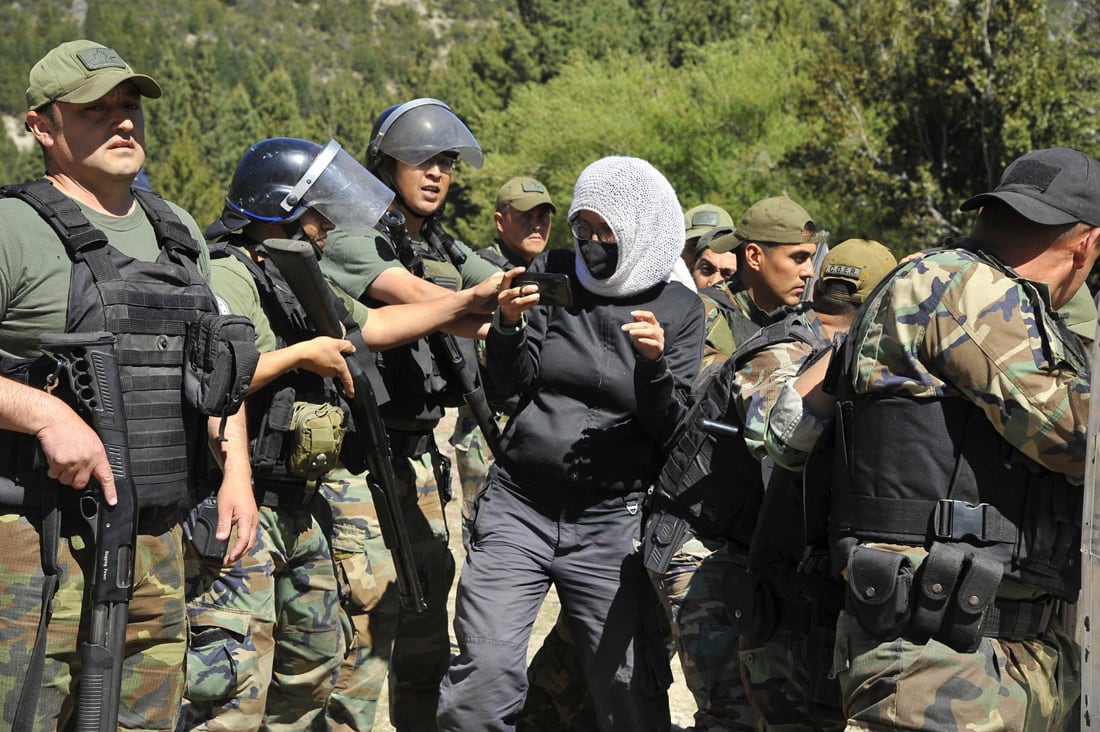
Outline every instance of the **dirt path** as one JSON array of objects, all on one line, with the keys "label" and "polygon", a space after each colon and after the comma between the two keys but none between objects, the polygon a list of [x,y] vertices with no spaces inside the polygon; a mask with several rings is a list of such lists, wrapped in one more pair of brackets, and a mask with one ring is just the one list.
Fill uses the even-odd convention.
[{"label": "dirt path", "polygon": [[[682,728],[690,727],[695,706],[693,699],[685,684],[678,659],[674,658],[672,664],[674,682],[669,691],[671,714],[674,732]],[[451,547],[460,573],[464,558],[464,552],[461,541],[459,486],[456,473],[452,478],[455,498],[446,508],[451,540]],[[552,588],[536,621],[528,655],[529,659],[541,645],[543,638],[553,625],[558,614],[559,604],[555,593]],[[436,431],[437,444],[444,453],[453,457],[453,450],[448,442],[454,423],[454,412],[448,412],[448,416],[442,420]],[[375,731],[380,732],[394,732],[388,720],[388,701],[384,689],[376,718]],[[453,616],[455,588],[452,587],[449,604],[449,610]],[[452,653],[458,652],[452,632]]]}]

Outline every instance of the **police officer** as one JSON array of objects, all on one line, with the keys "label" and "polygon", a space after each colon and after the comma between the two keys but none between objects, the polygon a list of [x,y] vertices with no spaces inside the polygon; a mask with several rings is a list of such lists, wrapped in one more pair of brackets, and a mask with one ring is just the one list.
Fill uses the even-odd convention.
[{"label": "police officer", "polygon": [[1056,729],[1078,695],[1079,650],[1057,621],[1059,603],[1075,599],[1078,589],[1081,497],[1090,375],[1086,352],[1053,311],[1063,307],[1083,284],[1100,251],[1100,163],[1077,150],[1056,147],[1023,154],[1008,166],[995,190],[966,200],[961,209],[979,211],[969,238],[906,262],[865,304],[835,362],[840,365],[831,387],[837,402],[829,526],[834,567],[846,582],[846,606],[838,621],[835,667],[849,721],[865,727],[944,729],[986,725],[1027,730]]},{"label": "police officer", "polygon": [[[337,582],[327,532],[336,513],[317,486],[335,465],[343,445],[345,417],[341,396],[355,391],[344,357],[355,348],[345,339],[319,335],[263,244],[268,239],[305,239],[322,255],[327,234],[337,222],[344,231],[367,234],[393,198],[393,194],[332,140],[325,146],[294,138],[271,138],[252,145],[239,162],[221,215],[207,230],[214,259],[214,287],[234,312],[246,315],[257,325],[257,343],[262,352],[248,402],[254,482],[260,510],[260,541],[239,563],[224,569],[199,564],[193,574],[190,610],[193,641],[188,669],[186,728],[302,729],[319,722],[344,653]],[[345,296],[350,312],[344,326],[353,331],[362,326],[365,343],[383,349],[413,339],[449,320],[446,303],[393,306],[373,311]],[[243,634],[226,619],[249,617],[249,633]],[[449,300],[473,303],[473,292],[448,295]],[[495,296],[495,286],[489,282],[484,294],[487,302]],[[369,491],[358,499],[370,503]]]},{"label": "police officer", "polygon": [[[233,563],[253,545],[257,518],[251,490],[243,417],[203,417],[203,403],[228,405],[237,395],[194,392],[189,399],[180,383],[188,383],[185,355],[189,325],[214,323],[218,306],[207,284],[210,261],[199,230],[190,215],[156,196],[130,188],[145,159],[143,98],[160,98],[162,88],[150,77],[135,73],[116,51],[86,39],[55,46],[29,72],[27,127],[43,151],[46,178],[6,192],[0,204],[5,224],[0,239],[0,313],[0,346],[5,377],[0,382],[5,462],[0,472],[5,600],[0,624],[7,647],[24,651],[6,654],[0,669],[4,724],[15,729],[64,729],[73,725],[74,691],[82,684],[77,646],[89,633],[89,614],[83,602],[95,551],[74,490],[98,484],[108,505],[121,501],[102,442],[68,402],[35,386],[24,365],[39,356],[39,334],[107,330],[114,334],[127,420],[131,473],[138,495],[138,523],[118,722],[127,729],[173,729],[182,692],[186,626],[181,530],[177,505],[191,499],[210,447],[223,461],[216,534],[224,540],[237,528],[224,560]],[[235,389],[248,382],[250,371],[231,375]],[[245,328],[248,343],[239,343],[243,357],[251,346],[251,328]]]},{"label": "police officer", "polygon": [[835,344],[846,333],[860,304],[896,265],[896,258],[879,242],[851,238],[831,249],[823,259],[811,307],[762,330],[739,350],[734,359],[743,363],[736,377],[739,387],[733,391],[744,413],[743,439],[754,456],[763,457],[763,446],[778,467],[772,469],[753,524],[744,535],[751,540],[748,555],[750,573],[728,573],[724,585],[728,613],[740,633],[740,666],[748,699],[767,727],[794,730],[842,729],[845,721],[839,705],[839,690],[830,673],[839,590],[829,579],[820,539],[805,532],[807,506],[818,505],[804,498],[801,474],[805,461],[791,460],[790,453],[807,443],[812,447],[825,425],[803,406],[801,377],[827,362]]},{"label": "police officer", "polygon": [[[697,728],[754,729],[758,718],[747,700],[738,663],[739,633],[726,611],[722,578],[742,567],[752,529],[741,527],[740,542],[733,542],[738,504],[734,503],[728,485],[731,479],[748,484],[738,495],[752,495],[752,474],[759,474],[758,458],[749,454],[742,436],[722,438],[723,447],[715,447],[711,458],[694,462],[698,448],[712,443],[699,433],[681,439],[663,472],[659,490],[653,495],[645,533],[647,566],[673,626],[685,680],[698,705],[694,723]],[[785,196],[760,200],[743,213],[735,232],[728,227],[716,227],[702,236],[699,242],[721,253],[736,249],[740,267],[733,281],[721,282],[722,292],[712,288],[714,302],[722,298],[734,354],[763,327],[783,320],[798,305],[806,282],[811,277],[817,227],[804,208]],[[693,389],[698,401],[711,394],[708,404],[692,407],[697,412],[710,408],[709,419],[743,424],[745,401],[735,400],[738,388],[748,394],[763,374],[753,373],[741,383],[737,373],[752,354],[743,354],[736,363],[729,363],[722,353],[703,373]],[[707,506],[703,520],[695,521],[698,511],[686,507],[683,500],[674,497],[686,491],[698,504]],[[696,465],[697,475],[688,476],[684,462]],[[686,423],[698,424],[697,416]]]},{"label": "police officer", "polygon": [[[430,300],[493,276],[499,269],[444,232],[439,220],[456,166],[461,159],[479,168],[483,160],[481,148],[464,123],[441,100],[421,98],[387,108],[376,118],[367,154],[367,167],[396,193],[392,209],[404,215],[405,229],[375,230],[369,237],[350,237],[336,230],[330,236],[322,268],[329,278],[357,299],[370,305]],[[456,567],[449,549],[443,506],[450,493],[449,467],[434,443],[433,431],[447,406],[456,406],[463,400],[454,374],[448,374],[427,339],[380,355],[379,365],[392,399],[382,410],[394,453],[396,475],[407,491],[404,507],[429,608],[424,614],[401,611],[391,656],[378,648],[367,671],[353,674],[363,686],[359,691],[344,691],[343,698],[368,701],[359,718],[371,717],[379,685],[377,677],[389,657],[391,720],[398,730],[432,728],[440,685],[450,657],[446,603]],[[459,321],[452,331],[472,338],[486,322],[481,317]],[[468,367],[475,365],[472,347],[464,352]]]},{"label": "police officer", "polygon": [[717,227],[723,227],[734,228],[734,222],[731,215],[722,207],[709,203],[703,203],[689,209],[684,213],[685,223],[685,246],[683,252],[684,263],[691,269],[695,261],[696,247],[700,237]]}]

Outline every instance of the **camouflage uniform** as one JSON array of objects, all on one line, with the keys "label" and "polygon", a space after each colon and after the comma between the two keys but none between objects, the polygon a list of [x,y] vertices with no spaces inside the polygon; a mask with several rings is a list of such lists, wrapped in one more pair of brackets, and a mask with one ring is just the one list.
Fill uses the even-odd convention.
[{"label": "camouflage uniform", "polygon": [[[143,647],[150,650],[143,654],[127,656],[124,661],[119,723],[119,729],[171,730],[176,718],[175,703],[183,694],[183,662],[186,649],[183,583],[182,533],[174,509],[163,511],[162,527],[144,526],[138,536],[134,572],[134,590],[127,627],[126,648]],[[75,714],[74,690],[80,679],[73,672],[80,667],[80,652],[76,640],[82,628],[85,589],[84,570],[92,564],[88,526],[74,515],[63,519],[58,558],[61,582],[53,601],[47,639],[43,681],[33,730],[69,729]],[[36,639],[42,606],[41,518],[7,513],[0,515],[0,534],[4,540],[3,576],[25,578],[22,582],[6,581],[0,593],[5,611],[0,633],[0,666],[18,668],[24,674]],[[0,674],[0,693],[5,727],[12,724],[22,684],[21,674]],[[176,576],[176,584],[166,580]]]},{"label": "camouflage uniform", "polygon": [[[682,547],[673,554],[668,570],[659,577],[651,575],[668,614],[686,683],[698,706],[694,724],[697,729],[753,730],[756,726],[756,713],[749,704],[737,660],[739,636],[729,618],[722,589],[722,578],[736,560],[742,562],[724,540],[689,535]],[[700,293],[706,310],[708,329],[705,356],[711,366],[705,373],[712,373],[738,346],[735,333],[741,333],[741,343],[754,331],[779,320],[787,311],[782,309],[772,314],[765,313],[752,300],[747,291],[737,285],[735,280],[733,285],[725,281]],[[767,373],[751,374],[753,379],[764,379]],[[746,399],[752,384],[744,384]],[[739,325],[730,327],[735,318]]]},{"label": "camouflage uniform", "polygon": [[[780,587],[775,590],[775,602],[784,608],[776,617],[799,619],[779,624],[766,640],[741,638],[739,660],[743,683],[749,700],[769,730],[781,730],[785,732],[844,729],[844,719],[840,709],[839,689],[834,679],[830,678],[834,640],[835,611],[819,602],[810,604],[798,593],[789,593],[788,588]],[[751,377],[765,379],[768,387],[748,398],[743,432],[746,443],[756,455],[763,456],[765,445],[771,445],[769,427],[774,425],[775,414],[785,397],[796,400],[798,417],[803,417],[802,399],[790,384],[814,349],[810,344],[795,340],[771,345],[755,355],[742,372],[753,372]],[[795,316],[825,337],[818,320],[812,312]]]},{"label": "camouflage uniform", "polygon": [[[851,350],[837,388],[849,390],[857,407],[862,395],[897,396],[918,404],[969,404],[982,412],[981,427],[995,430],[1003,442],[1031,461],[1031,472],[1080,482],[1084,471],[1089,382],[1087,357],[1077,342],[1047,311],[1046,286],[1022,279],[990,254],[960,248],[934,251],[904,265],[886,286],[870,300],[852,329],[845,348]],[[839,620],[834,664],[851,728],[948,728],[1055,729],[1078,695],[1079,651],[1054,618],[1040,623],[1018,641],[981,633],[975,651],[962,653],[935,639],[919,642],[873,634],[845,610]],[[1025,562],[1008,567],[996,593],[998,607],[1004,599],[1048,603],[1050,597],[1072,593],[1072,567],[1062,575],[1034,577]],[[917,569],[930,553],[924,546],[877,542],[859,537],[860,549],[900,552]],[[853,561],[857,550],[834,543],[834,560]],[[854,521],[846,531],[859,531],[869,534]],[[838,493],[834,485],[833,512],[837,511]],[[853,481],[849,490],[868,487]],[[1062,490],[1053,480],[1048,491]],[[996,492],[1009,489],[998,481]],[[1001,464],[991,458],[991,470]],[[838,392],[838,405],[847,397]]]},{"label": "camouflage uniform", "polygon": [[340,470],[328,476],[319,489],[331,508],[331,540],[341,601],[351,629],[333,691],[325,707],[326,727],[333,732],[365,732],[373,728],[378,700],[387,677],[397,620],[399,600],[392,557],[383,540],[375,508],[365,479]]},{"label": "camouflage uniform", "polygon": [[188,612],[191,634],[188,657],[188,682],[181,729],[301,730],[313,723],[331,690],[344,642],[331,555],[327,538],[314,515],[323,512],[323,500],[315,494],[307,504],[293,508],[261,507],[259,538],[252,550],[230,568],[215,560],[203,560],[188,553]]},{"label": "camouflage uniform", "polygon": [[[303,729],[318,720],[333,686],[345,642],[331,548],[323,523],[330,509],[316,491],[317,482],[289,477],[285,465],[278,465],[278,480],[257,469],[253,480],[261,517],[258,540],[249,554],[230,567],[188,554],[188,614],[191,626],[186,696],[180,730],[221,729]],[[216,290],[232,312],[249,317],[256,326],[258,349],[266,353],[294,342],[295,334],[274,332],[275,317],[265,312],[256,283],[266,276],[252,271],[228,249],[247,245],[243,235],[211,246],[215,254],[213,277]],[[287,386],[304,390],[306,381],[276,381],[249,397],[254,463],[262,453],[256,435],[275,428],[266,421],[265,412],[276,410],[270,395]],[[294,399],[310,397],[310,393],[295,393]]]}]

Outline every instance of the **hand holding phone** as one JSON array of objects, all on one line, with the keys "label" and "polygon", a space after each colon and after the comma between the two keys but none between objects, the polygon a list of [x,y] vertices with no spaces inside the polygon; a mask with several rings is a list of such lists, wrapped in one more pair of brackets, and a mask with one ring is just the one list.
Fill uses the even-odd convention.
[{"label": "hand holding phone", "polygon": [[572,306],[572,292],[570,280],[568,275],[559,273],[533,272],[526,272],[517,276],[511,284],[515,287],[531,284],[538,286],[539,304],[553,306],[568,307]]}]

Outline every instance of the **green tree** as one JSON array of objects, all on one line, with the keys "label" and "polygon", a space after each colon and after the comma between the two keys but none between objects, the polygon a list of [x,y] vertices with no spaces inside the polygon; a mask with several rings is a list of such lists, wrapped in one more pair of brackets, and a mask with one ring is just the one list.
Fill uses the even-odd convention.
[{"label": "green tree", "polygon": [[[786,191],[806,201],[800,190],[791,190],[796,181],[777,165],[787,152],[803,141],[804,127],[790,101],[804,84],[800,71],[806,56],[790,38],[780,60],[749,52],[759,38],[750,35],[742,40],[707,45],[695,60],[677,69],[659,61],[645,62],[623,52],[599,61],[576,52],[558,76],[545,84],[528,84],[516,90],[511,104],[501,112],[485,114],[477,133],[486,151],[486,165],[480,172],[462,168],[460,177],[469,214],[454,225],[467,241],[484,243],[491,234],[491,210],[497,186],[517,174],[534,175],[547,185],[561,213],[566,210],[577,174],[589,163],[608,154],[644,157],[669,178],[685,207],[707,200],[738,212],[761,197]],[[566,228],[560,219],[552,234],[551,246],[568,246]]]},{"label": "green tree", "polygon": [[823,45],[813,69],[815,89],[803,105],[807,117],[816,121],[819,132],[786,161],[828,204],[827,210],[848,234],[876,237],[902,252],[928,246],[945,235],[965,233],[968,218],[956,209],[967,196],[994,186],[1008,160],[1029,149],[1059,145],[1089,148],[1096,147],[1095,127],[1082,111],[1097,106],[1097,58],[1086,54],[1072,35],[1053,33],[1046,4],[1035,0],[1009,0],[993,3],[982,0],[888,0],[880,3],[838,2],[823,20],[827,38],[847,38],[857,42]]}]

